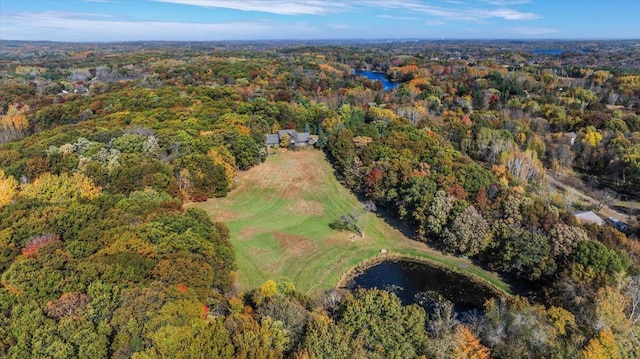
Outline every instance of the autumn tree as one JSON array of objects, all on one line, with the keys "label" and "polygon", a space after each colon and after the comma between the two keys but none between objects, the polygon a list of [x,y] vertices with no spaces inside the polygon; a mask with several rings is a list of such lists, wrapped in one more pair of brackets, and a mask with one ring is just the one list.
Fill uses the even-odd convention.
[{"label": "autumn tree", "polygon": [[213,158],[215,164],[224,167],[228,183],[228,189],[231,190],[236,176],[237,170],[236,159],[232,154],[227,148],[223,146],[218,146],[220,147],[213,148],[209,151],[209,155]]},{"label": "autumn tree", "polygon": [[65,173],[58,175],[47,173],[39,177],[31,183],[25,185],[20,193],[24,197],[37,199],[55,203],[59,202],[74,201],[80,198],[92,199],[98,197],[102,193],[101,188],[95,185],[92,180],[81,173],[75,173],[70,176]]},{"label": "autumn tree", "polygon": [[583,352],[585,359],[618,359],[622,358],[616,345],[616,341],[614,335],[610,329],[604,329],[598,333],[598,335],[590,340]]},{"label": "autumn tree", "polygon": [[17,105],[11,104],[4,116],[0,117],[0,143],[9,141],[24,137],[27,133],[29,126],[29,122],[27,118],[27,115],[29,111],[29,106],[25,105]]},{"label": "autumn tree", "polygon": [[444,229],[442,236],[444,244],[451,249],[467,255],[472,256],[485,249],[490,243],[492,233],[488,223],[483,217],[471,204],[467,208],[454,219],[449,227]]},{"label": "autumn tree", "polygon": [[73,292],[65,293],[56,300],[48,302],[45,307],[45,311],[47,315],[53,318],[59,319],[67,317],[76,318],[84,311],[91,301],[90,297],[83,293]]},{"label": "autumn tree", "polygon": [[18,182],[11,176],[6,176],[4,171],[0,169],[0,208],[8,204],[12,203],[13,200],[18,192]]},{"label": "autumn tree", "polygon": [[549,232],[549,237],[551,245],[551,255],[555,257],[561,256],[562,257],[568,257],[574,250],[579,242],[590,239],[589,238],[585,231],[578,227],[569,226],[562,223],[556,223]]},{"label": "autumn tree", "polygon": [[479,342],[480,341],[468,327],[464,325],[460,325],[456,327],[455,334],[455,340],[457,344],[453,354],[453,358],[460,359],[488,359],[490,356],[490,350]]}]

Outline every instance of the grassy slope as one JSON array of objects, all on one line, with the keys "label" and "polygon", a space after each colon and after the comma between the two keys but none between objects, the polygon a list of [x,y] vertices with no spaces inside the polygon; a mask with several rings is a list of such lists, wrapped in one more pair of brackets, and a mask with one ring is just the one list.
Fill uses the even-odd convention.
[{"label": "grassy slope", "polygon": [[265,163],[241,174],[238,186],[226,198],[212,199],[195,205],[208,211],[216,221],[223,221],[230,229],[238,265],[237,282],[241,289],[245,290],[257,287],[268,279],[290,279],[298,289],[309,294],[314,294],[334,287],[342,275],[355,265],[378,255],[383,248],[394,254],[405,254],[426,259],[479,277],[508,292],[510,287],[493,274],[471,264],[468,260],[444,255],[408,238],[374,214],[366,214],[366,239],[348,232],[338,232],[329,228],[329,224],[342,214],[360,208],[358,199],[336,181],[333,170],[322,152],[314,150],[295,152],[280,150],[279,155],[268,159]]}]

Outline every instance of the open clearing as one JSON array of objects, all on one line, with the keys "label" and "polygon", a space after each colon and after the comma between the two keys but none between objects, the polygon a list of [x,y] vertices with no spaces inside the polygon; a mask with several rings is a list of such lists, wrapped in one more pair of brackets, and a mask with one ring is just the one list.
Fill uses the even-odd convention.
[{"label": "open clearing", "polygon": [[237,284],[241,290],[248,290],[259,286],[267,280],[291,280],[300,291],[312,295],[333,288],[345,272],[360,263],[380,255],[381,249],[386,249],[389,254],[419,257],[474,276],[492,284],[501,290],[509,292],[509,286],[496,275],[473,265],[469,260],[445,255],[405,236],[373,213],[366,214],[363,218],[366,230],[366,239],[352,233],[332,230],[328,225],[343,214],[361,208],[357,198],[339,183],[335,177],[332,168],[321,151],[308,149],[301,151],[279,150],[278,155],[269,157],[266,162],[240,174],[236,187],[227,197],[210,199],[206,202],[191,204],[209,212],[214,220],[223,222],[229,227],[238,265]]}]

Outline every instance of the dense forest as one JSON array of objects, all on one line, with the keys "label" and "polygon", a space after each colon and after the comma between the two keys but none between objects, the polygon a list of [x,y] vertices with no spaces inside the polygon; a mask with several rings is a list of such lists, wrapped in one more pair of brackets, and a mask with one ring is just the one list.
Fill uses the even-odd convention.
[{"label": "dense forest", "polygon": [[[0,357],[173,358],[187,357],[310,358],[434,357],[439,358],[640,358],[640,228],[640,49],[634,41],[570,42],[447,41],[380,43],[303,43],[299,42],[62,44],[3,41],[0,47]],[[343,186],[411,228],[414,238],[444,252],[467,257],[509,280],[518,295],[487,301],[484,311],[458,314],[444,298],[406,306],[391,292],[379,290],[331,291],[316,297],[300,293],[292,282],[270,280],[246,293],[235,288],[236,260],[226,224],[212,221],[206,211],[184,206],[233,192],[238,174],[264,162],[269,153],[264,137],[281,129],[293,129],[317,136],[316,147],[326,153]],[[611,209],[625,227],[579,223],[573,211]],[[401,86],[386,92],[379,83],[354,74],[354,68],[382,72]],[[583,200],[576,191],[588,193],[595,201]],[[577,190],[561,190],[555,181]]]}]

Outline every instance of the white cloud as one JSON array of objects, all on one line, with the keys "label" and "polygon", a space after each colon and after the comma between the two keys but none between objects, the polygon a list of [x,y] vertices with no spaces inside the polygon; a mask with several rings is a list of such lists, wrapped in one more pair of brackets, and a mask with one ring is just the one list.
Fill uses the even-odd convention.
[{"label": "white cloud", "polygon": [[[491,18],[501,18],[507,20],[527,20],[539,18],[536,14],[504,8],[494,9],[478,8],[468,3],[456,1],[445,1],[446,6],[433,5],[417,0],[353,0],[348,2],[332,0],[150,0],[161,2],[213,8],[223,8],[246,11],[262,12],[283,15],[324,15],[341,12],[354,11],[361,7],[369,7],[381,9],[390,9],[421,13],[450,20],[465,20],[476,21]],[[505,1],[495,0],[488,3],[502,6],[525,3],[525,0],[519,0]]]},{"label": "white cloud", "polygon": [[536,19],[541,17],[537,15],[532,13],[525,13],[514,10],[507,9],[503,9],[491,10],[485,13],[487,18],[493,17],[502,18],[508,20],[527,20]]},{"label": "white cloud", "polygon": [[170,22],[152,21],[130,21],[123,19],[106,19],[104,15],[98,14],[50,11],[38,13],[0,13],[0,19],[2,23],[2,38],[16,40],[40,40],[69,42],[88,41],[108,42],[117,41],[152,41],[156,40],[171,41],[245,40],[254,39],[290,39],[294,33],[296,37],[305,38],[319,38],[325,35],[319,30],[308,24],[285,24],[266,21],[205,23]]},{"label": "white cloud", "polygon": [[215,8],[224,8],[236,10],[247,11],[262,12],[283,15],[322,15],[351,8],[343,2],[335,1],[307,0],[275,0],[271,1],[259,0],[224,1],[225,0],[151,0],[153,1],[179,4]]},{"label": "white cloud", "polygon": [[377,0],[361,0],[357,3],[368,6],[391,9],[404,9],[411,12],[418,12],[440,18],[444,20],[475,21],[479,21],[494,18],[499,18],[507,20],[528,20],[540,18],[540,16],[534,13],[520,11],[506,8],[492,9],[474,7],[473,4],[468,3],[458,6],[454,3],[447,6],[430,5],[418,0],[387,0],[383,1]]}]

